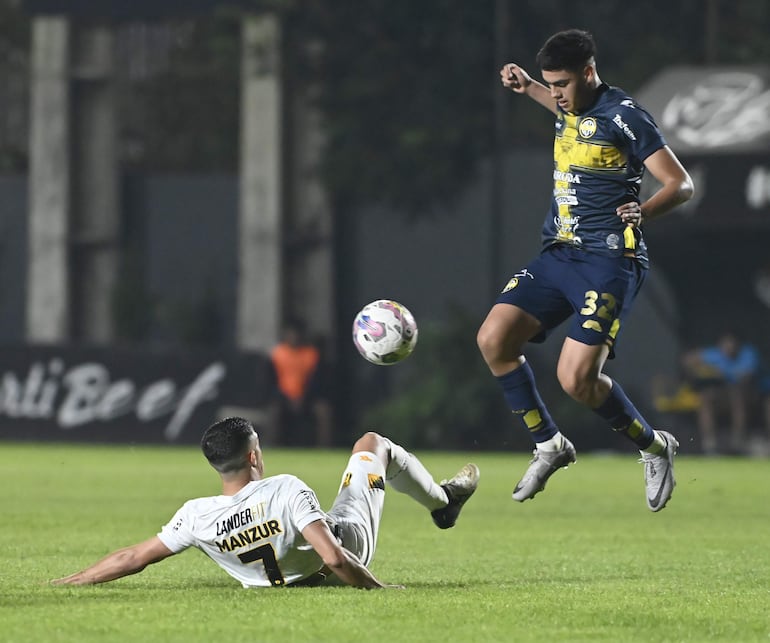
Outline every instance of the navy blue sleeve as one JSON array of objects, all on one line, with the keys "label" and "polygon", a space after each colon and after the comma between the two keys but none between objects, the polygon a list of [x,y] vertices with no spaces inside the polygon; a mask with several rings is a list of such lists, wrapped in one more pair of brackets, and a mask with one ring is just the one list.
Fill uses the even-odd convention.
[{"label": "navy blue sleeve", "polygon": [[651,115],[644,109],[636,105],[629,99],[621,103],[611,119],[618,135],[616,139],[620,145],[638,159],[643,161],[654,152],[667,144]]}]

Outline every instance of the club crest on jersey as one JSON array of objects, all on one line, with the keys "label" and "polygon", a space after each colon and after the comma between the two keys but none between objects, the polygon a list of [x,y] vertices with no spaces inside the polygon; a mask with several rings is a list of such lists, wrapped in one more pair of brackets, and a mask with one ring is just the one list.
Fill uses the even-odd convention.
[{"label": "club crest on jersey", "polygon": [[518,284],[518,278],[514,277],[509,280],[504,288],[503,287],[502,293],[508,292],[509,291],[515,288]]},{"label": "club crest on jersey", "polygon": [[619,237],[616,233],[612,233],[607,236],[606,240],[606,244],[609,249],[619,249]]},{"label": "club crest on jersey", "polygon": [[527,268],[524,269],[516,273],[508,282],[504,288],[501,292],[504,293],[509,291],[513,289],[517,286],[519,282],[519,278],[527,277],[534,280],[534,276],[529,272]]},{"label": "club crest on jersey", "polygon": [[594,118],[590,117],[582,120],[579,125],[579,132],[582,137],[587,139],[592,137],[596,133],[597,129],[597,124]]}]

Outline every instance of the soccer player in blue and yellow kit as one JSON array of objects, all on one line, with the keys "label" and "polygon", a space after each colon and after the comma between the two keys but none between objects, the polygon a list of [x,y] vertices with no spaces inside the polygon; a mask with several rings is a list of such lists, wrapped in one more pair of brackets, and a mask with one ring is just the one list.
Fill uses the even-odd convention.
[{"label": "soccer player in blue and yellow kit", "polygon": [[[501,386],[513,414],[530,433],[535,443],[534,458],[513,492],[513,499],[523,502],[542,490],[552,473],[576,460],[575,448],[554,423],[537,390],[533,373],[522,352],[526,342],[542,342],[553,328],[572,318],[558,361],[557,377],[564,390],[574,399],[592,409],[614,429],[629,438],[641,452],[645,468],[647,504],[653,512],[664,508],[674,489],[673,459],[679,442],[668,432],[654,430],[632,403],[618,383],[602,372],[606,360],[613,357],[616,339],[649,267],[642,226],[692,197],[692,180],[666,143],[651,116],[622,90],[602,83],[595,62],[596,46],[589,32],[573,29],[551,35],[536,57],[545,84],[532,79],[527,72],[516,64],[505,64],[501,70],[502,84],[516,93],[526,95],[556,114],[552,203],[543,225],[541,254],[511,277],[480,328],[476,339],[484,359]],[[661,185],[648,200],[640,202],[639,189],[646,168]]]}]

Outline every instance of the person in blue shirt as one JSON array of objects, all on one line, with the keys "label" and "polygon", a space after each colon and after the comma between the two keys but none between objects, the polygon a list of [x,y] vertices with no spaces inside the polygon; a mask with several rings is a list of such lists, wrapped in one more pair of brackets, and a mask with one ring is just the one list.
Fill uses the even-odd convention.
[{"label": "person in blue shirt", "polygon": [[714,345],[692,350],[684,355],[683,366],[687,378],[701,399],[697,410],[697,421],[702,450],[709,455],[720,452],[717,433],[717,418],[720,411],[727,409],[730,420],[730,449],[739,452],[745,451],[747,446],[747,428],[749,411],[753,398],[761,394],[761,358],[757,348],[741,339],[736,333],[728,331],[722,334]]},{"label": "person in blue shirt", "polygon": [[[500,72],[503,86],[540,104],[555,115],[553,196],[542,230],[541,254],[515,271],[492,306],[477,335],[477,344],[490,370],[497,379],[515,419],[530,434],[535,444],[534,457],[512,494],[515,501],[525,501],[541,491],[552,474],[576,460],[575,447],[557,428],[537,389],[533,372],[523,354],[527,342],[543,342],[551,330],[569,320],[570,326],[557,363],[557,377],[566,394],[592,409],[616,431],[629,438],[642,453],[648,509],[656,512],[665,507],[674,489],[673,459],[679,444],[671,433],[654,430],[614,380],[602,372],[607,359],[614,357],[618,333],[644,280],[649,261],[642,230],[645,225],[692,197],[693,181],[664,140],[652,117],[621,89],[604,84],[597,73],[595,41],[589,32],[572,29],[551,35],[536,56],[544,83],[533,79],[522,67],[513,63],[504,64]],[[642,203],[639,192],[642,175],[647,169],[661,186]]]}]

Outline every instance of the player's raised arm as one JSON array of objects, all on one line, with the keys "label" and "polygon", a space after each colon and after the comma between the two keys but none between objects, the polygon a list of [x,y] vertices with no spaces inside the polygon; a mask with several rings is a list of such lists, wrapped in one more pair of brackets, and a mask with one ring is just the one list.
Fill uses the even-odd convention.
[{"label": "player's raised arm", "polygon": [[87,585],[107,582],[142,571],[147,565],[157,562],[175,554],[166,547],[159,538],[156,536],[141,543],[115,551],[86,569],[62,578],[56,579],[50,582],[55,585]]},{"label": "player's raised arm", "polygon": [[502,67],[500,71],[501,79],[503,86],[510,89],[516,93],[525,94],[540,104],[553,113],[557,114],[557,104],[556,99],[552,96],[548,87],[541,83],[532,79],[526,71],[514,63],[508,63]]},{"label": "player's raised arm", "polygon": [[328,569],[344,582],[352,586],[365,589],[373,589],[386,587],[372,575],[370,571],[351,553],[342,547],[334,537],[325,521],[317,519],[302,530],[303,536],[307,541],[321,557]]}]

